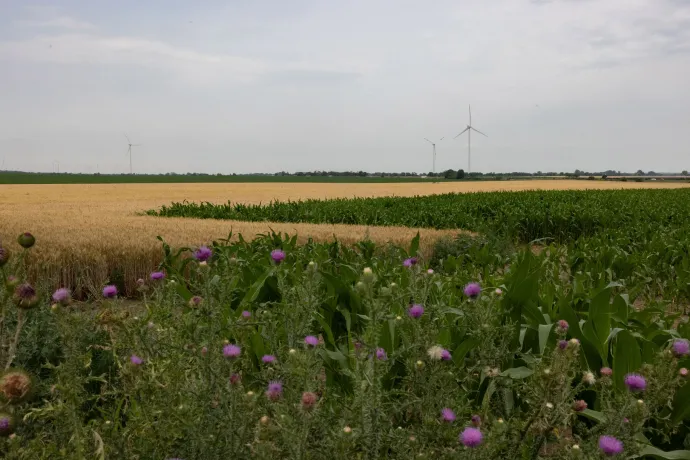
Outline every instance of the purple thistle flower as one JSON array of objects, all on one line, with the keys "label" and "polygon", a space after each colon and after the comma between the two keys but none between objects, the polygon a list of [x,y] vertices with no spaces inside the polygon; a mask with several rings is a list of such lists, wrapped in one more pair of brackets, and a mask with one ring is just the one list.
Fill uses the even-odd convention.
[{"label": "purple thistle flower", "polygon": [[441,359],[445,361],[448,361],[452,359],[452,355],[451,354],[448,350],[444,349],[441,352]]},{"label": "purple thistle flower", "polygon": [[281,397],[283,389],[281,381],[270,381],[266,393],[267,396],[270,400],[275,401]]},{"label": "purple thistle flower", "polygon": [[623,452],[623,443],[614,437],[610,436],[601,436],[599,439],[599,447],[606,456],[613,456],[619,454]]},{"label": "purple thistle flower", "polygon": [[624,379],[624,383],[631,392],[637,392],[644,391],[646,387],[646,381],[644,377],[638,374],[632,373],[626,375]]},{"label": "purple thistle flower", "polygon": [[382,348],[377,348],[376,353],[376,358],[379,360],[387,360],[387,356],[386,351]]},{"label": "purple thistle flower", "polygon": [[62,305],[65,306],[69,304],[71,300],[71,293],[69,289],[63,288],[59,288],[53,293],[52,297],[53,301]]},{"label": "purple thistle flower", "polygon": [[679,339],[674,341],[672,346],[674,355],[677,357],[681,357],[686,356],[690,354],[690,342],[685,339]]},{"label": "purple thistle flower", "polygon": [[441,411],[442,419],[447,422],[452,422],[456,420],[456,416],[454,412],[449,408],[443,408]]},{"label": "purple thistle flower", "polygon": [[157,272],[152,272],[150,275],[150,279],[154,281],[156,281],[161,280],[165,278],[165,273],[161,271],[155,271]]},{"label": "purple thistle flower", "polygon": [[272,355],[265,355],[262,357],[262,361],[267,364],[268,364],[272,363],[276,361],[276,357]]},{"label": "purple thistle flower", "polygon": [[251,312],[244,310],[241,314],[243,318],[247,319],[251,317]]},{"label": "purple thistle flower", "polygon": [[565,340],[560,340],[558,343],[558,347],[560,350],[564,350],[567,348],[568,342]]},{"label": "purple thistle flower", "polygon": [[241,353],[241,348],[238,346],[234,344],[228,344],[223,347],[223,355],[227,358],[233,359],[239,357]]},{"label": "purple thistle flower", "polygon": [[482,443],[483,436],[480,430],[476,428],[468,427],[460,435],[460,442],[467,447],[474,448],[478,446]]},{"label": "purple thistle flower", "polygon": [[194,252],[194,256],[197,261],[202,262],[208,261],[211,258],[212,254],[212,250],[206,246],[202,246]]},{"label": "purple thistle flower", "polygon": [[481,424],[481,417],[478,415],[472,415],[471,420],[472,425],[478,428]]},{"label": "purple thistle flower", "polygon": [[118,291],[116,286],[114,285],[108,285],[103,288],[103,297],[108,298],[113,298],[117,295]]},{"label": "purple thistle flower", "polygon": [[466,296],[471,298],[475,298],[479,296],[481,292],[481,288],[479,284],[477,283],[470,283],[465,286],[465,287],[463,291]]},{"label": "purple thistle flower", "polygon": [[413,318],[417,319],[421,317],[424,313],[424,309],[422,305],[416,304],[411,306],[408,310],[408,315]]},{"label": "purple thistle flower", "polygon": [[284,260],[286,256],[285,252],[279,249],[276,249],[271,252],[271,257],[273,261],[277,264],[279,264]]},{"label": "purple thistle flower", "polygon": [[319,341],[317,337],[310,335],[305,337],[304,341],[307,345],[312,346],[314,347],[318,345]]},{"label": "purple thistle flower", "polygon": [[7,430],[10,426],[11,421],[10,421],[9,417],[5,416],[4,416],[0,418],[0,432],[3,432]]},{"label": "purple thistle flower", "polygon": [[407,268],[411,268],[413,266],[417,264],[418,260],[416,257],[410,257],[412,258],[405,259],[403,263],[403,266]]},{"label": "purple thistle flower", "polygon": [[143,364],[143,359],[133,354],[130,358],[131,363],[138,366],[139,365]]},{"label": "purple thistle flower", "polygon": [[569,325],[567,321],[563,320],[559,320],[557,323],[556,332],[560,335],[565,335],[569,329]]},{"label": "purple thistle flower", "polygon": [[202,297],[198,296],[193,296],[189,301],[189,306],[193,308],[196,307],[200,306],[203,301]]}]

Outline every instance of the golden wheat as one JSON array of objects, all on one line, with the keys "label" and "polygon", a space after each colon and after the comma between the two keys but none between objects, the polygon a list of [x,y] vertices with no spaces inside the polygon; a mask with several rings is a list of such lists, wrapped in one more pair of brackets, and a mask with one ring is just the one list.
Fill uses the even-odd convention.
[{"label": "golden wheat", "polygon": [[[115,275],[121,276],[130,294],[138,278],[146,276],[161,260],[162,248],[156,237],[160,235],[174,247],[200,245],[226,236],[232,231],[247,238],[272,230],[298,235],[301,242],[310,237],[318,241],[330,240],[334,237],[347,244],[368,237],[377,242],[407,243],[419,230],[410,228],[299,224],[278,224],[149,217],[136,214],[175,201],[187,200],[192,201],[260,203],[275,200],[368,196],[408,196],[455,192],[540,189],[673,187],[684,186],[677,183],[634,183],[587,181],[546,180],[542,181],[512,181],[500,182],[343,184],[325,183],[147,184],[53,185],[0,185],[0,242],[12,249],[19,250],[15,241],[20,232],[31,231],[37,238],[37,243],[31,254],[32,277],[47,281],[53,286],[68,286],[81,293],[94,293]],[[424,229],[420,231],[422,252],[427,253],[436,239],[455,232]]]}]

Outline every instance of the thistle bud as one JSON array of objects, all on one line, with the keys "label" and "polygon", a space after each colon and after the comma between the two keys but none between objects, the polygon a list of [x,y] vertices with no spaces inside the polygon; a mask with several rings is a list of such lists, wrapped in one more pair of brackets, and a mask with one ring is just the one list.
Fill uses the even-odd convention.
[{"label": "thistle bud", "polygon": [[26,372],[14,369],[16,370],[10,370],[0,377],[0,395],[3,399],[12,404],[17,404],[23,402],[29,397],[32,387],[32,382],[31,378]]},{"label": "thistle bud", "polygon": [[301,404],[303,409],[306,410],[310,410],[313,408],[317,401],[317,397],[315,393],[311,392],[304,392],[301,399]]},{"label": "thistle bud", "polygon": [[38,298],[35,290],[31,285],[27,283],[23,283],[16,287],[14,295],[14,300],[16,304],[19,308],[28,309],[32,308],[38,304]]},{"label": "thistle bud", "polygon": [[14,428],[14,421],[13,417],[9,414],[5,413],[0,413],[0,437],[7,437],[13,434]]},{"label": "thistle bud", "polygon": [[587,407],[587,403],[583,400],[578,400],[573,403],[573,410],[577,412],[581,412],[585,410]]},{"label": "thistle bud", "polygon": [[374,281],[374,274],[371,268],[367,267],[363,269],[363,273],[362,278],[364,282],[368,284],[372,284]]},{"label": "thistle bud", "polygon": [[10,257],[10,253],[9,249],[0,246],[0,267],[2,267],[8,262]]},{"label": "thistle bud", "polygon": [[[12,290],[16,288],[19,285],[20,281],[17,277],[13,275],[9,275],[6,280],[5,286],[6,285],[7,290]],[[0,250],[2,249],[1,247]]]},{"label": "thistle bud", "polygon": [[35,241],[36,241],[34,236],[30,233],[29,232],[25,232],[18,237],[18,241],[19,245],[26,249],[28,249],[35,245]]},{"label": "thistle bud", "polygon": [[681,368],[679,371],[679,375],[684,378],[687,377],[689,372],[687,368]]},{"label": "thistle bud", "polygon": [[270,419],[269,418],[269,417],[265,415],[260,418],[260,422],[262,425],[266,425],[268,424]]},{"label": "thistle bud", "polygon": [[564,336],[567,332],[569,328],[569,325],[567,321],[563,320],[559,320],[557,323],[556,332],[559,336],[560,335]]}]

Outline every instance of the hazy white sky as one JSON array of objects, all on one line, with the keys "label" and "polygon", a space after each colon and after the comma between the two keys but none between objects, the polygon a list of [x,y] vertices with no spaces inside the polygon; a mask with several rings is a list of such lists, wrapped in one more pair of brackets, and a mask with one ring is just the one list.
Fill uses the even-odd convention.
[{"label": "hazy white sky", "polygon": [[126,132],[135,144],[135,172],[264,172],[308,170],[430,171],[432,147],[422,139],[446,137],[438,146],[437,169],[467,167],[467,138],[450,139],[468,124],[467,104],[472,104],[473,124],[490,137],[472,136],[472,169],[482,171],[615,170],[676,171],[690,168],[690,0],[435,0],[431,2],[400,0],[202,0],[98,1],[62,0],[57,7],[14,0],[0,0],[0,160],[6,169],[50,171],[57,160],[64,172],[128,172]]}]

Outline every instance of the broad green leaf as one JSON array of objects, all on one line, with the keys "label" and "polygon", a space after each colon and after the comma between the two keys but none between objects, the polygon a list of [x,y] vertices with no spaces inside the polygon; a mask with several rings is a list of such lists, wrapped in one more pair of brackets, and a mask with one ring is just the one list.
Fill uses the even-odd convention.
[{"label": "broad green leaf", "polygon": [[267,279],[273,274],[273,268],[269,268],[258,278],[254,281],[242,300],[240,306],[252,303],[256,300]]},{"label": "broad green leaf", "polygon": [[256,332],[251,336],[252,350],[259,361],[266,353],[263,339],[260,333]]},{"label": "broad green leaf", "polygon": [[613,360],[613,377],[616,387],[621,391],[625,390],[624,378],[626,374],[633,372],[639,369],[642,363],[641,350],[638,342],[629,331],[624,330],[618,333],[615,340],[615,346]]},{"label": "broad green leaf", "polygon": [[416,255],[419,248],[420,238],[420,234],[421,233],[417,232],[416,236],[412,239],[409,250],[409,256],[411,257]]},{"label": "broad green leaf", "polygon": [[548,324],[546,325],[539,325],[539,354],[543,354],[544,351],[548,342],[549,337],[554,324]]},{"label": "broad green leaf", "polygon": [[600,423],[605,423],[606,419],[604,415],[600,412],[589,409],[585,409],[577,414],[580,415]]},{"label": "broad green leaf", "polygon": [[655,447],[651,446],[647,446],[640,452],[640,456],[636,458],[654,458],[666,460],[690,460],[690,451],[686,450],[680,450],[665,452]]},{"label": "broad green leaf", "polygon": [[462,365],[464,362],[465,355],[474,348],[479,345],[479,341],[474,338],[469,338],[464,341],[456,348],[452,354],[452,359],[456,365]]},{"label": "broad green leaf", "polygon": [[690,417],[690,384],[686,384],[679,389],[675,393],[672,405],[673,409],[671,415],[671,419],[675,424]]},{"label": "broad green leaf", "polygon": [[521,367],[507,369],[500,374],[502,376],[509,377],[514,380],[526,378],[530,376],[535,372],[533,370],[523,366]]}]

